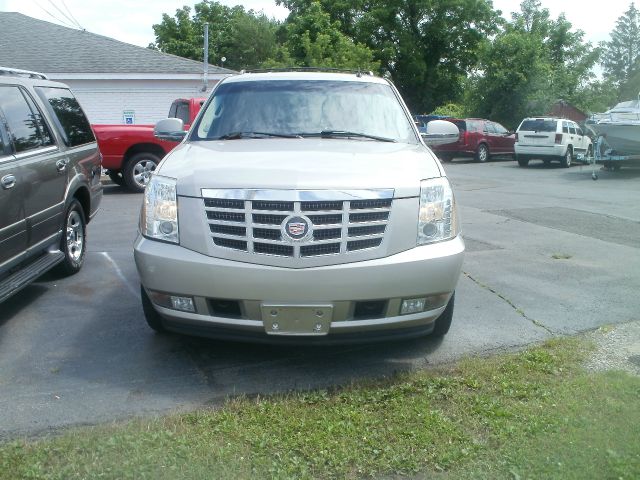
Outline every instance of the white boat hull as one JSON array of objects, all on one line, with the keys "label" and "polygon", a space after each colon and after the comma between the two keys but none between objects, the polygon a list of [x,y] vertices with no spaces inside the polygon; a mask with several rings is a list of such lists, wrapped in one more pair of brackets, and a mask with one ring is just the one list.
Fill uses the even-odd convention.
[{"label": "white boat hull", "polygon": [[604,137],[611,148],[615,151],[617,155],[628,156],[640,155],[640,122],[636,123],[600,123],[587,125],[596,135]]}]

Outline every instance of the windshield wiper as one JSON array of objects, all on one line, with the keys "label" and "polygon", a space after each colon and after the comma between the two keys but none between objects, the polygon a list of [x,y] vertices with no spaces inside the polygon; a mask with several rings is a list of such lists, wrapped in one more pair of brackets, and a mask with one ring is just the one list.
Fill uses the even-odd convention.
[{"label": "windshield wiper", "polygon": [[231,132],[227,134],[214,138],[216,140],[233,140],[245,138],[259,138],[267,136],[267,137],[290,138],[302,138],[298,135],[286,134],[275,133],[269,132],[257,132],[253,131],[243,132],[238,131],[236,132]]},{"label": "windshield wiper", "polygon": [[397,140],[390,138],[367,134],[355,132],[339,130],[327,130],[317,133],[301,133],[298,135],[305,137],[335,138],[350,137],[354,137],[365,138],[385,142],[392,142],[396,144]]}]

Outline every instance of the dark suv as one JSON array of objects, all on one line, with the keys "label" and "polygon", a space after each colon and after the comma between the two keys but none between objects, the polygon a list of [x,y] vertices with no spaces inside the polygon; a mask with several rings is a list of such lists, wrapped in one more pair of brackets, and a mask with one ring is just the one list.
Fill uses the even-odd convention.
[{"label": "dark suv", "polygon": [[454,119],[448,118],[448,120],[457,125],[460,131],[460,136],[458,142],[433,146],[432,150],[444,161],[449,161],[455,157],[472,157],[479,162],[487,162],[492,156],[509,155],[514,156],[515,134],[510,132],[499,123],[483,119]]},{"label": "dark suv", "polygon": [[77,100],[66,85],[48,80],[44,74],[0,67],[0,302],[18,291],[43,273],[55,267],[63,274],[73,274],[82,267],[86,250],[86,225],[96,212],[102,197],[101,175],[101,158],[92,129]]}]

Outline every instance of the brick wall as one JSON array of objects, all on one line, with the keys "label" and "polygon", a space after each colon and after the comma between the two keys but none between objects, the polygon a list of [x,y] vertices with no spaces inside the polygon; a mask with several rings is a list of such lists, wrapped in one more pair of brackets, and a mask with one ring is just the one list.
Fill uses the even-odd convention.
[{"label": "brick wall", "polygon": [[67,80],[61,79],[61,81],[69,85],[80,102],[92,124],[124,124],[123,111],[133,111],[135,115],[135,124],[154,124],[167,116],[171,103],[177,98],[207,97],[216,81],[209,82],[209,87],[206,92],[201,92],[202,82],[194,80]]}]

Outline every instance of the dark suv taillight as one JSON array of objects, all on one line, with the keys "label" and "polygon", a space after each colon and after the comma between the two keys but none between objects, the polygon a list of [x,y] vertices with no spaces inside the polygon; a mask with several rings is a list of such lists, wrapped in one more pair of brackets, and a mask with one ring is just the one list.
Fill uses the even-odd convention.
[{"label": "dark suv taillight", "polygon": [[515,142],[518,142],[518,134],[516,131],[515,136]]},{"label": "dark suv taillight", "polygon": [[558,144],[562,144],[563,134],[561,133],[556,133],[555,138],[555,143]]}]

